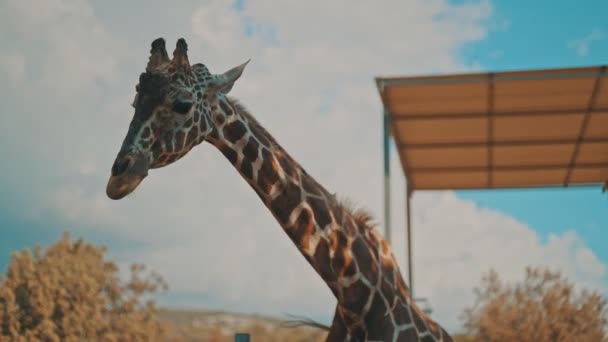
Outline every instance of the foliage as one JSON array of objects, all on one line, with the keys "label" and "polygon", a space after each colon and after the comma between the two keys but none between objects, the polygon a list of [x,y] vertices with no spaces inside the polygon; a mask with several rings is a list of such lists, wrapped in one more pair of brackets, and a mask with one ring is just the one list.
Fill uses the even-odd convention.
[{"label": "foliage", "polygon": [[527,268],[524,282],[513,286],[501,282],[496,272],[491,271],[482,278],[482,287],[475,289],[476,301],[473,306],[464,310],[463,318],[467,336],[461,341],[608,341],[607,333],[606,300],[599,293],[584,290],[577,293],[571,283],[559,273],[533,268]]},{"label": "foliage", "polygon": [[472,342],[476,341],[475,337],[466,334],[460,333],[456,333],[458,334],[453,334],[452,337],[455,342]]},{"label": "foliage", "polygon": [[28,249],[13,254],[5,277],[0,277],[0,340],[25,341],[145,341],[162,339],[166,331],[164,323],[157,319],[154,301],[145,298],[153,293],[167,287],[161,276],[153,273],[143,276],[144,266],[136,264],[131,267],[131,279],[125,283],[120,280],[118,268],[114,263],[104,260],[105,248],[86,243],[81,240],[72,241],[67,232],[58,242],[44,251],[38,244],[33,252]]}]

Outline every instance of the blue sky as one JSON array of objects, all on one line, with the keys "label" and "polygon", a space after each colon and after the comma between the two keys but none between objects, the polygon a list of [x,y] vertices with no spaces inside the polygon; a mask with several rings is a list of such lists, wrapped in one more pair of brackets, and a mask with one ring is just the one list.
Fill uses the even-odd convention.
[{"label": "blue sky", "polygon": [[[0,127],[10,127],[0,134],[0,155],[12,156],[9,162],[0,163],[0,267],[5,268],[12,251],[57,240],[65,228],[94,243],[108,245],[109,254],[122,265],[141,260],[165,276],[172,291],[163,303],[275,314],[290,312],[327,320],[333,312],[332,297],[256,197],[218,153],[205,145],[171,167],[152,172],[135,194],[119,202],[108,201],[104,192],[109,169],[129,123],[135,81],[147,61],[150,41],[162,35],[171,49],[176,37],[187,37],[191,62],[205,62],[212,72],[220,72],[253,58],[233,91],[293,156],[328,189],[368,208],[379,220],[382,216],[381,106],[373,80],[375,76],[582,66],[608,63],[607,2],[587,1],[583,7],[572,2],[538,1],[425,1],[333,2],[256,0],[229,2],[222,0],[176,2],[169,11],[163,1],[135,2],[68,0],[62,3],[19,0],[0,4],[0,20],[7,28],[0,32],[0,40],[8,42],[0,53],[0,92],[6,96],[0,116]],[[416,195],[414,201],[416,288],[433,303],[437,317],[451,329],[457,326],[457,317],[463,306],[472,300],[472,290],[483,271],[492,266],[509,279],[519,278],[528,263],[552,265],[568,272],[581,284],[598,287],[607,284],[608,250],[602,246],[608,238],[608,195],[593,189],[571,189],[445,192]],[[402,181],[395,176],[393,226],[404,227]],[[395,227],[392,244],[400,264],[405,261],[404,232]],[[145,19],[140,19],[142,7],[147,10]],[[268,292],[277,283],[283,287]],[[485,242],[471,245],[470,240]]]},{"label": "blue sky", "polygon": [[[479,63],[485,70],[492,71],[544,68],[570,67],[605,64],[608,59],[608,46],[605,19],[603,15],[608,8],[608,3],[600,0],[593,0],[584,2],[540,0],[532,2],[499,0],[492,2],[495,12],[496,28],[504,28],[489,32],[487,39],[470,45],[463,49],[463,58],[473,63]],[[587,55],[579,55],[576,50],[567,46],[569,42],[589,39],[594,31],[598,32],[598,40],[589,41],[589,49]]]},{"label": "blue sky", "polygon": [[481,207],[495,209],[508,214],[529,225],[545,239],[551,234],[562,233],[568,231],[575,230],[578,234],[596,254],[604,262],[608,261],[608,251],[605,246],[608,239],[608,197],[606,193],[602,194],[598,186],[593,188],[546,189],[509,190],[479,191],[457,191],[459,198],[472,200]]},{"label": "blue sky", "polygon": [[[608,30],[604,13],[608,12],[608,2],[600,0],[581,2],[540,0],[532,2],[514,1],[493,1],[499,23],[503,20],[507,23],[504,30],[490,32],[486,40],[472,44],[463,49],[463,58],[471,63],[478,63],[483,71],[496,71],[525,69],[571,67],[608,64]],[[602,194],[600,188],[572,188],[568,189],[538,189],[482,191],[457,191],[459,198],[474,200],[481,207],[496,209],[509,214],[528,224],[545,238],[550,234],[575,229],[601,259],[608,263],[608,250],[605,246],[608,241],[608,193]],[[580,55],[575,48],[568,48],[568,42],[587,41],[588,47],[587,54]],[[592,36],[597,36],[598,40],[593,40]]]}]

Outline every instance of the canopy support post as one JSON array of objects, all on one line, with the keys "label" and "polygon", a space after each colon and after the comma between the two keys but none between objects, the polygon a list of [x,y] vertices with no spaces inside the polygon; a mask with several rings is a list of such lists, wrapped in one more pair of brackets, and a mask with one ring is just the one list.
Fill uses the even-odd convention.
[{"label": "canopy support post", "polygon": [[411,199],[413,191],[411,188],[409,181],[406,181],[406,218],[407,240],[408,266],[408,278],[410,293],[411,297],[414,298],[413,267],[413,259],[412,242],[411,219]]},{"label": "canopy support post", "polygon": [[384,211],[385,233],[385,237],[390,246],[391,238],[391,220],[390,181],[390,149],[389,151],[390,144],[390,118],[387,112],[384,110],[383,117],[383,147],[384,169]]}]

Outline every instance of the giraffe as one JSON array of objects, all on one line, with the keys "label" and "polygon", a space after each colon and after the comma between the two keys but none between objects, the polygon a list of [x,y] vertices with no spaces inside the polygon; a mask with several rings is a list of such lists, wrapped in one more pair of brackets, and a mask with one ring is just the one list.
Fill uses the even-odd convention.
[{"label": "giraffe", "polygon": [[411,297],[390,247],[375,227],[369,214],[338,199],[311,176],[288,154],[243,105],[228,95],[236,81],[242,74],[248,61],[221,74],[212,74],[204,64],[190,64],[187,54],[188,46],[183,38],[178,39],[172,59],[169,59],[163,37],[152,41],[149,59],[145,71],[140,75],[133,104],[134,114],[113,165],[106,189],[109,199],[118,200],[133,192],[142,182],[150,169],[162,168],[179,160],[194,147],[205,141],[216,147],[236,169],[270,211],[303,256],[325,282],[337,300],[333,319],[326,341],[453,341],[447,332],[418,308]]}]

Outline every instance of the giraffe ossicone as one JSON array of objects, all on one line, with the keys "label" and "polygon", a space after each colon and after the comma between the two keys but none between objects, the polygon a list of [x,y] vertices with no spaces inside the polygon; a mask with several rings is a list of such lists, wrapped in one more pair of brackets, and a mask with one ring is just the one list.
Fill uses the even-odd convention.
[{"label": "giraffe ossicone", "polygon": [[204,64],[189,64],[186,41],[182,38],[178,40],[171,60],[166,50],[164,39],[158,38],[152,42],[148,63],[136,86],[133,117],[113,165],[106,189],[108,198],[118,200],[133,192],[142,182],[150,169],[160,168],[176,162],[204,140],[219,149],[256,193],[309,263],[325,282],[337,300],[334,318],[326,341],[452,341],[445,330],[421,311],[411,298],[392,251],[377,229],[370,222],[370,217],[365,211],[353,209],[337,199],[302,168],[243,106],[227,95],[241,76],[249,60],[221,74],[212,74]]}]

